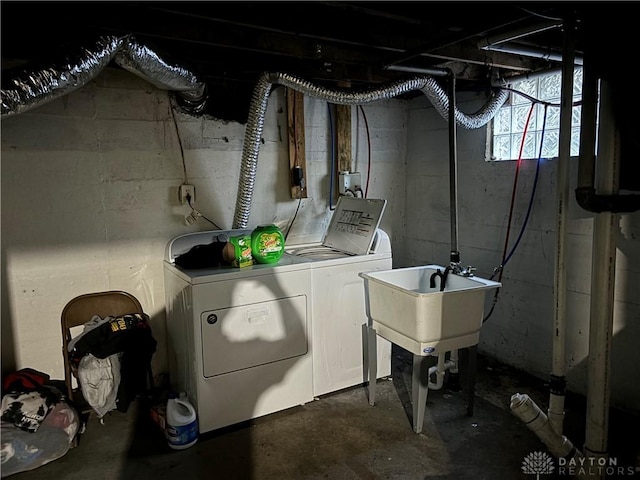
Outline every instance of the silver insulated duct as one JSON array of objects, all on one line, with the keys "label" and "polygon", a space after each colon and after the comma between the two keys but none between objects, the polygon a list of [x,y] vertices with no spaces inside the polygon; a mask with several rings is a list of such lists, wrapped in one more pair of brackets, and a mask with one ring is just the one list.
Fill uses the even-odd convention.
[{"label": "silver insulated duct", "polygon": [[170,65],[161,59],[156,53],[137,43],[132,36],[118,37],[109,36],[99,38],[93,46],[82,48],[76,57],[70,58],[42,70],[33,72],[25,71],[9,80],[11,87],[0,91],[2,117],[23,113],[81,88],[92,80],[113,60],[123,68],[148,81],[161,89],[175,91],[184,108],[193,113],[201,112],[206,104],[205,85],[197,80],[193,74],[182,68]]},{"label": "silver insulated duct", "polygon": [[[449,97],[432,76],[424,76],[402,81],[396,81],[378,88],[355,92],[329,89],[287,74],[279,73],[264,73],[258,81],[252,96],[244,141],[238,190],[233,224],[233,228],[246,228],[250,213],[257,169],[257,163],[266,110],[272,85],[281,85],[334,104],[351,105],[358,105],[392,98],[413,91],[418,90],[425,94],[443,118],[448,119],[449,113]],[[496,113],[508,98],[508,91],[502,90],[492,94],[488,102],[477,112],[471,115],[467,115],[456,108],[455,112],[456,124],[468,129],[475,129],[484,126]]]},{"label": "silver insulated duct", "polygon": [[191,113],[201,113],[206,105],[206,91],[205,84],[199,81],[194,74],[181,67],[170,65],[163,60],[154,52],[145,46],[134,41],[132,37],[128,37],[117,54],[115,60],[116,64],[151,83],[160,89],[174,91],[180,100],[183,107]]},{"label": "silver insulated duct", "polygon": [[[198,80],[195,75],[181,67],[168,64],[153,51],[137,42],[131,34],[123,37],[108,36],[99,38],[91,47],[83,48],[77,56],[42,70],[33,72],[24,71],[8,81],[12,87],[1,90],[1,116],[5,117],[28,111],[80,88],[92,80],[112,61],[128,71],[140,77],[161,89],[175,92],[182,107],[190,113],[200,113],[205,109],[207,98],[206,85]],[[239,182],[233,228],[247,228],[255,182],[260,143],[268,99],[273,85],[281,85],[334,104],[358,105],[391,98],[416,90],[423,92],[442,117],[449,119],[449,97],[432,76],[424,76],[402,81],[396,81],[380,87],[359,91],[332,90],[284,73],[264,73],[259,79],[252,96],[244,141]],[[506,89],[493,92],[487,103],[476,113],[469,115],[459,111],[454,104],[456,124],[468,129],[481,128],[492,118],[508,97]],[[433,73],[443,76],[452,74],[447,69]]]}]

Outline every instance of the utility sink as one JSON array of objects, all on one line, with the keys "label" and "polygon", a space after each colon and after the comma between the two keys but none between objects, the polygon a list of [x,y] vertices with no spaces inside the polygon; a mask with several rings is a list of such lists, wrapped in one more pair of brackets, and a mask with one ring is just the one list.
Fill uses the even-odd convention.
[{"label": "utility sink", "polygon": [[359,273],[365,282],[366,306],[370,324],[378,334],[417,355],[432,355],[478,344],[484,316],[485,294],[488,290],[500,287],[502,283],[474,276],[467,277],[451,273],[447,274],[444,291],[440,291],[440,277],[436,278],[435,287],[430,287],[430,277],[439,270],[444,273],[445,267],[438,265],[427,265],[381,271]]}]

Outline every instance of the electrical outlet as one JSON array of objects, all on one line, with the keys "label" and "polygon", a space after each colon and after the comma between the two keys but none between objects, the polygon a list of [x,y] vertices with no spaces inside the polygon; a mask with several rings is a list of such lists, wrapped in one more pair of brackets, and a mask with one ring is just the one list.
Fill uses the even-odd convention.
[{"label": "electrical outlet", "polygon": [[[186,184],[179,185],[178,194],[180,203],[184,205],[188,205],[190,200],[191,206],[195,205],[195,186]],[[189,201],[188,199],[189,196]]]}]

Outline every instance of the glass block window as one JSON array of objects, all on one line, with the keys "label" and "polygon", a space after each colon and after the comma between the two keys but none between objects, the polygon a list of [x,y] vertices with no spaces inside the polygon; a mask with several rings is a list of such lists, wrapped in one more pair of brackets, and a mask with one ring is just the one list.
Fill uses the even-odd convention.
[{"label": "glass block window", "polygon": [[[558,72],[514,82],[507,86],[511,91],[508,99],[491,122],[489,130],[489,160],[518,160],[525,127],[531,104],[535,103],[527,131],[522,155],[522,159],[536,159],[540,154],[544,158],[558,157],[560,116],[561,88],[562,74]],[[572,109],[571,146],[571,156],[579,155],[580,107],[575,105]],[[582,89],[582,68],[578,67],[574,72],[573,99],[574,103],[581,99]],[[545,111],[544,104],[547,104],[546,124],[544,120]],[[544,126],[544,139],[542,134]]]}]

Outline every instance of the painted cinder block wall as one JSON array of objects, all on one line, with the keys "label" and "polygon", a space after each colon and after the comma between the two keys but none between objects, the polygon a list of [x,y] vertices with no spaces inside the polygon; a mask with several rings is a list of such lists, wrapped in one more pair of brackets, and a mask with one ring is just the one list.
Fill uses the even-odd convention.
[{"label": "painted cinder block wall", "polygon": [[[62,363],[59,318],[64,304],[75,295],[106,289],[125,289],[136,295],[152,318],[152,329],[160,344],[153,365],[155,373],[166,371],[164,313],[163,257],[167,241],[179,234],[215,228],[202,219],[191,227],[183,221],[189,209],[176,203],[176,187],[186,179],[196,186],[197,208],[224,229],[232,225],[244,132],[244,125],[176,113],[177,127],[184,152],[184,165],[168,94],[125,72],[109,68],[88,86],[39,108],[2,120],[2,370],[31,366],[61,379]],[[450,248],[447,124],[424,97],[408,101],[388,100],[364,106],[370,133],[372,169],[368,195],[389,200],[382,225],[392,239],[394,267],[447,262]],[[551,369],[551,348],[556,215],[556,161],[542,162],[533,210],[518,249],[504,270],[498,304],[482,331],[479,351],[546,379]],[[458,129],[459,246],[463,262],[477,267],[477,275],[490,276],[501,260],[516,162],[485,162],[486,129]],[[637,411],[640,400],[640,387],[632,380],[639,375],[635,353],[640,337],[640,306],[637,294],[640,276],[640,213],[621,216],[616,276],[615,329],[612,356],[612,402]],[[592,214],[579,209],[572,198],[569,208],[567,350],[569,388],[585,394],[588,339]],[[250,227],[266,222],[286,228],[298,203],[289,196],[283,89],[278,87],[270,98],[264,129]],[[303,201],[289,238],[290,244],[320,240],[330,218],[328,193],[331,156],[327,103],[305,97],[306,153],[309,197]],[[524,219],[535,172],[535,163],[527,160],[520,171],[510,244],[514,243]],[[352,108],[353,169],[366,174],[369,155],[365,125],[360,110]],[[459,95],[459,107],[473,113],[483,102],[482,97]]]},{"label": "painted cinder block wall", "polygon": [[[166,244],[178,234],[217,229],[202,218],[192,227],[183,219],[191,210],[177,202],[177,188],[185,179],[196,187],[196,208],[223,229],[232,227],[245,130],[242,124],[176,113],[173,121],[169,94],[122,70],[106,69],[91,84],[38,108],[2,120],[2,372],[28,366],[63,379],[60,324],[60,314],[67,301],[79,294],[112,289],[126,290],[138,297],[149,316],[158,347],[152,364],[155,373],[167,372],[163,262]],[[403,242],[406,129],[406,109],[402,101],[390,100],[364,106],[371,142],[371,177],[367,196],[388,199],[388,205],[381,225],[399,249]],[[248,229],[269,222],[286,230],[299,202],[290,196],[286,107],[283,88],[278,88],[271,94],[266,115],[251,214]],[[287,243],[292,244],[321,241],[329,220],[329,174],[332,163],[328,105],[316,99],[305,97],[306,155],[308,198],[303,199]],[[352,168],[366,171],[370,157],[363,114],[352,107]]]},{"label": "painted cinder block wall", "polygon": [[[554,290],[557,219],[557,159],[542,160],[532,209],[523,235],[514,253],[505,267],[495,309],[482,328],[479,351],[543,379],[548,379],[552,368],[552,339],[554,324]],[[451,245],[449,199],[448,145],[447,126],[433,108],[416,99],[409,104],[407,160],[406,243],[405,250],[407,265],[447,262]],[[487,127],[474,130],[457,129],[458,147],[458,244],[462,262],[477,267],[476,275],[488,278],[500,264],[503,253],[517,162],[485,162]],[[611,400],[613,405],[640,412],[640,389],[634,380],[640,376],[637,348],[640,340],[640,212],[620,216],[615,282],[614,333],[611,355]],[[571,160],[571,184],[568,210],[566,267],[567,273],[566,352],[568,389],[586,395],[589,324],[593,215],[578,206],[573,195],[577,179],[577,157]],[[512,249],[520,233],[526,214],[535,177],[536,161],[522,161],[517,185],[508,252]],[[473,114],[484,102],[482,95],[459,95],[458,104],[462,111]],[[485,313],[489,313],[494,292],[487,296]]]}]

